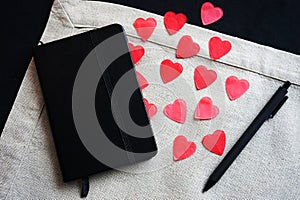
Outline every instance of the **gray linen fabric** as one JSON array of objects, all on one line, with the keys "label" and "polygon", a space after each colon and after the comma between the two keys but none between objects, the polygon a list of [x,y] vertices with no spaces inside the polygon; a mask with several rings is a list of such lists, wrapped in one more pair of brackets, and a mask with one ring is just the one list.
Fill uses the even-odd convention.
[{"label": "gray linen fabric", "polygon": [[[128,36],[128,40],[133,43],[143,45],[146,50],[146,54],[135,68],[146,77],[151,85],[143,91],[144,97],[157,105],[159,111],[151,121],[159,149],[158,155],[153,159],[136,165],[91,176],[91,188],[88,199],[227,199],[231,198],[286,199],[297,199],[300,195],[300,133],[300,118],[299,114],[300,102],[300,56],[295,55],[188,24],[176,35],[169,36],[164,27],[162,16],[127,7],[101,2],[90,2],[74,0],[55,0],[46,29],[41,39],[45,43],[113,23],[119,23],[123,25]],[[0,140],[0,199],[79,199],[80,185],[76,180],[67,184],[62,182],[61,175],[49,124],[34,63],[31,61],[16,100]],[[289,90],[289,99],[278,113],[275,118],[266,122],[216,186],[205,194],[201,193],[202,188],[209,175],[222,158],[207,151],[201,144],[202,137],[218,129],[223,129],[227,134],[226,154],[277,88],[282,84],[284,80],[290,80],[293,84]],[[172,144],[176,135],[184,135],[197,144],[197,152],[189,158],[178,162],[172,161]],[[197,103],[203,96],[210,96],[220,109],[218,117],[209,121],[197,121],[192,118]],[[186,100],[188,109],[186,124],[180,125],[166,118],[162,112],[165,105],[173,102],[178,97]],[[218,80],[205,90],[196,91],[193,80],[193,71],[197,65],[203,65],[218,72]],[[231,75],[247,79],[250,83],[250,88],[245,95],[234,101],[230,101],[225,92],[225,79]],[[200,53],[191,59],[177,60],[174,55],[178,40],[188,33],[201,47]],[[143,43],[136,34],[132,24],[137,17],[154,17],[159,24],[148,42]],[[177,79],[167,84],[162,83],[159,72],[159,63],[165,59],[170,59],[181,63],[184,68],[182,75]],[[231,42],[233,47],[230,53],[217,61],[210,61],[207,41],[213,36],[218,36]]]}]

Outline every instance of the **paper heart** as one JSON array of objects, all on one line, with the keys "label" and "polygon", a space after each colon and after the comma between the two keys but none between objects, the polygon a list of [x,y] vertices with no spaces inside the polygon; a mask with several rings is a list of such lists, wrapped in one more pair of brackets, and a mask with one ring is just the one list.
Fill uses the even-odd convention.
[{"label": "paper heart", "polygon": [[186,114],[187,110],[185,101],[182,99],[176,99],[173,104],[168,104],[164,109],[164,114],[169,118],[172,120],[183,124],[185,122],[186,118]]},{"label": "paper heart", "polygon": [[157,108],[155,104],[149,103],[147,99],[145,97],[144,99],[144,103],[148,114],[149,118],[152,118],[157,112]]},{"label": "paper heart", "polygon": [[202,143],[206,149],[210,150],[209,151],[218,155],[222,155],[224,152],[225,147],[226,143],[226,135],[224,131],[220,130],[216,130],[213,134],[209,134],[203,137],[202,142]]},{"label": "paper heart", "polygon": [[177,46],[176,57],[179,58],[187,58],[191,57],[195,55],[200,51],[200,47],[197,43],[193,42],[192,37],[187,35],[184,35],[180,40]]},{"label": "paper heart", "polygon": [[193,154],[195,153],[196,149],[196,144],[193,142],[188,141],[185,136],[177,136],[174,141],[173,146],[173,157],[175,161],[183,160],[184,159],[189,157]]},{"label": "paper heart", "polygon": [[135,28],[137,33],[141,38],[144,41],[148,40],[154,31],[154,30],[156,27],[157,23],[155,19],[153,18],[147,18],[146,20],[142,18],[139,18],[135,20],[134,24],[133,24]]},{"label": "paper heart", "polygon": [[170,35],[172,35],[176,33],[183,27],[187,20],[187,16],[181,13],[177,14],[171,11],[168,11],[164,16],[164,23],[167,30]]},{"label": "paper heart", "polygon": [[162,61],[160,65],[160,71],[161,77],[164,83],[167,83],[173,80],[179,76],[182,73],[183,69],[182,65],[179,63],[174,63],[170,60],[167,59],[167,60]]},{"label": "paper heart", "polygon": [[244,94],[249,88],[249,86],[250,86],[248,81],[244,79],[239,80],[238,78],[234,76],[231,76],[226,79],[226,91],[228,96],[230,100],[234,100],[238,98]]},{"label": "paper heart", "polygon": [[212,37],[209,41],[209,48],[210,56],[212,60],[216,60],[227,54],[231,49],[232,47],[230,42],[228,41],[223,41],[218,37]]},{"label": "paper heart", "polygon": [[205,120],[211,119],[215,117],[219,114],[219,108],[217,106],[213,105],[211,98],[207,97],[203,97],[199,102],[196,108],[194,116],[196,118],[194,119]]},{"label": "paper heart", "polygon": [[137,78],[141,89],[142,90],[147,87],[149,86],[149,84],[145,77],[143,75],[136,71]]},{"label": "paper heart", "polygon": [[135,46],[131,43],[129,43],[129,46],[132,59],[134,64],[136,64],[144,55],[145,51],[143,47],[138,45],[136,46]]},{"label": "paper heart", "polygon": [[222,18],[223,14],[223,10],[222,9],[218,7],[214,7],[213,3],[207,2],[203,4],[201,8],[201,18],[203,25],[208,25],[213,23],[217,21],[221,18]]},{"label": "paper heart", "polygon": [[213,70],[209,70],[204,66],[198,66],[194,71],[194,79],[195,85],[197,89],[198,90],[203,89],[207,87],[213,83],[217,78],[217,73]]}]

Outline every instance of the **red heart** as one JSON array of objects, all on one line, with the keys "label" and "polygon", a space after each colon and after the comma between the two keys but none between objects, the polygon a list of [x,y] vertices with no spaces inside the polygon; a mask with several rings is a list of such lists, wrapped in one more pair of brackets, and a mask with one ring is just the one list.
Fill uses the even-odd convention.
[{"label": "red heart", "polygon": [[188,58],[193,56],[197,54],[200,50],[200,46],[196,43],[194,43],[191,36],[185,35],[180,40],[177,47],[176,56],[178,58]]},{"label": "red heart", "polygon": [[203,25],[206,25],[211,24],[215,22],[221,18],[222,18],[223,14],[223,10],[222,9],[218,7],[214,7],[213,3],[207,2],[203,4],[201,8],[201,17]]},{"label": "red heart", "polygon": [[212,37],[209,41],[209,48],[210,56],[212,60],[216,60],[220,58],[226,54],[230,51],[232,47],[230,42],[228,41],[223,41],[218,37]]},{"label": "red heart", "polygon": [[174,141],[173,146],[173,157],[175,161],[183,160],[184,159],[189,157],[193,154],[195,153],[196,149],[196,144],[193,142],[189,142],[186,138],[185,136],[177,136]]},{"label": "red heart", "polygon": [[174,63],[170,60],[167,59],[167,60],[162,61],[161,65],[160,66],[160,72],[162,79],[164,83],[167,83],[173,80],[179,76],[182,73],[183,69],[182,65],[179,63]]},{"label": "red heart", "polygon": [[214,118],[215,117],[219,114],[219,108],[217,106],[213,105],[211,98],[207,97],[203,97],[199,102],[196,108],[194,118],[195,116],[195,119],[205,120]]},{"label": "red heart", "polygon": [[222,155],[224,152],[225,147],[226,143],[226,135],[224,131],[220,130],[216,130],[213,134],[209,134],[203,137],[202,142],[202,143],[206,149],[210,150],[209,151],[218,155]]},{"label": "red heart", "polygon": [[143,75],[136,71],[137,78],[141,89],[142,90],[148,86],[149,86],[149,84],[145,77]]},{"label": "red heart", "polygon": [[213,70],[206,70],[208,69],[204,66],[197,66],[194,72],[194,77],[195,85],[197,89],[198,90],[203,89],[207,87],[213,83],[217,78],[217,73]]},{"label": "red heart", "polygon": [[183,27],[187,20],[187,16],[181,13],[177,14],[171,11],[168,11],[164,16],[164,23],[167,30],[170,35],[172,35],[176,33]]},{"label": "red heart", "polygon": [[134,24],[133,24],[136,30],[137,34],[141,37],[143,41],[145,41],[150,38],[157,24],[156,20],[153,18],[147,18],[146,20],[142,18],[139,18],[135,20]]},{"label": "red heart", "polygon": [[145,97],[144,99],[144,103],[148,114],[149,118],[152,118],[157,112],[157,108],[155,104],[153,104],[149,103],[147,99]]},{"label": "red heart", "polygon": [[185,101],[182,99],[176,99],[173,104],[168,104],[164,109],[164,114],[169,118],[179,123],[184,123],[186,119],[186,110],[187,110]]},{"label": "red heart", "polygon": [[145,52],[144,48],[143,47],[138,45],[136,46],[135,46],[131,43],[129,43],[129,46],[132,59],[134,64],[136,64],[143,56]]},{"label": "red heart", "polygon": [[248,81],[244,79],[239,80],[238,78],[234,76],[231,76],[226,79],[226,91],[228,96],[230,100],[234,100],[238,98],[244,94],[249,88],[249,86],[250,86]]}]

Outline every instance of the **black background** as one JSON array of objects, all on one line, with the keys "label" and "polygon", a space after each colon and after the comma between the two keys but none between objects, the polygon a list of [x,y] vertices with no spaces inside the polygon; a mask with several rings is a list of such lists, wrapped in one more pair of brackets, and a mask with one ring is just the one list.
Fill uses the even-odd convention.
[{"label": "black background", "polygon": [[[298,38],[300,35],[300,1],[295,0],[210,0],[214,5],[220,7],[224,10],[224,15],[222,19],[215,23],[204,27],[210,29],[265,45],[297,54],[300,54],[300,41]],[[30,1],[17,1],[12,5],[5,8],[9,19],[2,21],[4,29],[2,38],[5,49],[0,68],[0,88],[1,92],[0,105],[0,131],[1,133],[6,120],[20,85],[32,55],[32,47],[37,45],[47,21],[52,4],[52,0],[32,0]],[[181,12],[187,15],[189,23],[202,26],[200,16],[200,7],[206,1],[198,0],[108,0],[107,2],[117,3],[141,9],[163,15],[168,11]],[[118,13],[116,13],[116,18],[118,17]]]},{"label": "black background", "polygon": [[52,0],[36,0],[24,1],[18,0],[20,1],[9,1],[9,5],[7,7],[3,6],[2,9],[8,19],[2,21],[3,27],[1,30],[1,41],[2,47],[0,71],[0,124],[0,135],[5,124],[8,115],[10,111],[22,80],[32,56],[32,47],[37,45],[45,27],[50,11],[52,4]]},{"label": "black background", "polygon": [[[298,39],[300,35],[300,2],[296,0],[215,0],[210,0],[214,5],[223,9],[225,15],[218,21],[210,25],[204,27],[213,30],[238,37],[258,43],[273,47],[298,54],[300,54],[300,40]],[[187,15],[188,21],[189,23],[203,27],[200,16],[200,9],[205,0],[161,0],[157,1],[151,0],[103,0],[107,2],[111,2],[133,7],[163,15],[168,11],[181,12]]]}]

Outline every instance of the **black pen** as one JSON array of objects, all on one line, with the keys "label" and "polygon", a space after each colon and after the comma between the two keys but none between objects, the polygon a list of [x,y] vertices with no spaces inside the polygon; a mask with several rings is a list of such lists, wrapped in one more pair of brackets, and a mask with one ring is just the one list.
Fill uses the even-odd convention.
[{"label": "black pen", "polygon": [[207,191],[216,184],[230,166],[236,158],[248,143],[265,121],[269,119],[274,117],[274,116],[285,102],[288,98],[286,95],[288,91],[287,90],[291,84],[288,80],[278,89],[265,106],[256,117],[243,134],[227,154],[221,162],[209,177],[203,189],[203,193]]}]

